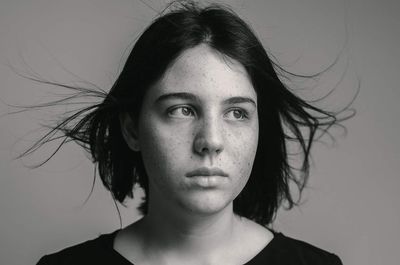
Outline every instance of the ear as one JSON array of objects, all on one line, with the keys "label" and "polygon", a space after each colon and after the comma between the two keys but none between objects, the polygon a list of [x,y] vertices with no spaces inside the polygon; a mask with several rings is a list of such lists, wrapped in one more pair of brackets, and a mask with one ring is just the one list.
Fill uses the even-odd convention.
[{"label": "ear", "polygon": [[131,150],[136,152],[140,151],[139,144],[139,142],[136,123],[132,120],[131,116],[127,113],[120,113],[119,117],[122,135],[123,135],[125,141],[130,148]]}]

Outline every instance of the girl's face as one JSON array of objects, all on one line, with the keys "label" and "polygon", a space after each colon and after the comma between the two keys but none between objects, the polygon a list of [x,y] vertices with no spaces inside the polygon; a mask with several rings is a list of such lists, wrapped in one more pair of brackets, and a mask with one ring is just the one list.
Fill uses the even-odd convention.
[{"label": "girl's face", "polygon": [[145,96],[136,130],[135,141],[139,147],[149,179],[149,189],[150,205],[157,204],[199,214],[208,214],[220,211],[230,204],[244,187],[250,175],[258,143],[258,129],[257,96],[244,68],[236,61],[225,58],[207,45],[199,45],[182,53],[168,69],[162,79],[149,89]]}]

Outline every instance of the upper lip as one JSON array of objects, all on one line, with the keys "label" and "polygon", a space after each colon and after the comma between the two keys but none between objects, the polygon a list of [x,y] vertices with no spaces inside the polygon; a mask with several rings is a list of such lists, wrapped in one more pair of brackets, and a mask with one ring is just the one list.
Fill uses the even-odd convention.
[{"label": "upper lip", "polygon": [[212,168],[202,167],[197,169],[196,169],[187,173],[186,175],[187,177],[200,176],[222,176],[226,177],[229,175],[222,170],[218,168]]}]

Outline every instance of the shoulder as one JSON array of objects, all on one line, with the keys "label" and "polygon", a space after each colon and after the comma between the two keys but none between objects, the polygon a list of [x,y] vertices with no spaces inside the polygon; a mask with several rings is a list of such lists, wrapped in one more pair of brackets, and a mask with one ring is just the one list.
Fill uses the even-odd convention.
[{"label": "shoulder", "polygon": [[83,264],[102,264],[102,262],[109,260],[112,254],[112,245],[115,232],[111,233],[102,235],[94,239],[86,241],[82,243],[69,247],[57,252],[44,256],[38,261],[37,265],[53,265],[76,264],[76,265]]},{"label": "shoulder", "polygon": [[286,236],[281,233],[274,233],[274,239],[271,245],[275,250],[275,258],[282,260],[282,259],[288,262],[283,264],[297,264],[318,265],[322,264],[327,265],[341,265],[342,263],[339,257],[336,255],[306,242],[289,237]]}]

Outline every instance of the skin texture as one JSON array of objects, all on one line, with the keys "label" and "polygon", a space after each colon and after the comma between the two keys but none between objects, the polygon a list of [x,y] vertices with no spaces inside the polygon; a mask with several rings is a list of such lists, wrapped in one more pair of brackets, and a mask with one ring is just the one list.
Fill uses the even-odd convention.
[{"label": "skin texture", "polygon": [[[162,79],[152,87],[145,96],[139,120],[136,140],[141,152],[150,183],[150,201],[161,199],[171,207],[201,215],[213,214],[230,204],[243,188],[251,172],[258,140],[258,119],[256,106],[257,96],[243,67],[236,62],[224,60],[222,56],[204,44],[183,53],[167,71]],[[201,167],[221,169],[228,177],[221,177],[204,179],[185,177],[189,173]],[[249,99],[254,102],[226,102],[238,97]],[[188,93],[190,98],[172,95],[176,93]]]},{"label": "skin texture", "polygon": [[185,51],[171,65],[161,79],[146,92],[138,122],[134,122],[128,117],[122,118],[122,131],[126,141],[130,148],[141,153],[149,181],[149,207],[148,214],[138,222],[120,232],[113,247],[135,264],[213,264],[242,264],[251,258],[271,240],[272,236],[268,230],[247,219],[233,215],[233,200],[241,191],[249,178],[256,152],[258,140],[258,129],[257,96],[244,68],[237,62],[222,55],[208,46],[203,44]]}]

